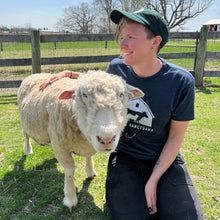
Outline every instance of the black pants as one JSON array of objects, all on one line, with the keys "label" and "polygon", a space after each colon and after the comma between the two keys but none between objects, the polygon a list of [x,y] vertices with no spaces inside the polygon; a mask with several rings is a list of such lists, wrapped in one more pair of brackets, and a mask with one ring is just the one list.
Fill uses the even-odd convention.
[{"label": "black pants", "polygon": [[204,219],[203,213],[200,204],[197,194],[187,170],[185,163],[181,156],[178,156],[170,167],[161,178],[158,184],[157,191],[157,214],[153,216],[150,216],[148,210],[144,191],[145,185],[149,178],[156,161],[153,160],[149,161],[138,160],[122,152],[113,152],[110,156],[106,184],[106,201],[111,213],[112,219],[117,220],[144,220],[151,219],[174,220],[200,220]]}]

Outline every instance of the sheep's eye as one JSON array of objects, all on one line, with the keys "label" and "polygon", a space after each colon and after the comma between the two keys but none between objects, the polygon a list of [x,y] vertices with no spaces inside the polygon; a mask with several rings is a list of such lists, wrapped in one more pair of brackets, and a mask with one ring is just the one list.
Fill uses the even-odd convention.
[{"label": "sheep's eye", "polygon": [[88,96],[87,92],[82,90],[81,93],[81,97],[83,102],[86,103],[88,102]]},{"label": "sheep's eye", "polygon": [[124,93],[120,93],[119,98],[122,100],[124,96]]},{"label": "sheep's eye", "polygon": [[82,94],[82,95],[84,98],[88,98],[87,94],[85,93]]}]

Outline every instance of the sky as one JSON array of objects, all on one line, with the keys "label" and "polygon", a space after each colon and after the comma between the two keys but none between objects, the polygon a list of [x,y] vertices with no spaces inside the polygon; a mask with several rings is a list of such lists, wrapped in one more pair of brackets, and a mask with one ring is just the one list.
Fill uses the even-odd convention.
[{"label": "sky", "polygon": [[[50,30],[55,30],[55,25],[58,19],[62,18],[63,10],[64,8],[75,5],[79,5],[81,2],[85,2],[89,3],[93,0],[31,0],[0,0],[0,26],[3,25],[10,27],[14,26],[18,27],[24,27],[28,24],[35,28],[47,28]],[[195,18],[190,20],[183,26],[185,30],[195,31],[199,31],[203,24],[208,21],[212,19],[220,19],[220,0],[214,0],[211,6],[204,12]]]}]

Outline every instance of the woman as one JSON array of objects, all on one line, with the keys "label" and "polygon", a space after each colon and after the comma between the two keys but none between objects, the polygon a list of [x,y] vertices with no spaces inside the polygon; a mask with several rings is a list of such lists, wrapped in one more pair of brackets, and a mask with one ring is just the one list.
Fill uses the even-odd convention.
[{"label": "woman", "polygon": [[[151,219],[152,217],[164,220],[187,220],[204,219],[199,200],[192,182],[189,175],[184,161],[179,152],[189,121],[194,119],[194,80],[190,73],[183,69],[167,62],[157,56],[160,49],[165,45],[168,40],[168,28],[166,22],[157,12],[147,9],[143,9],[133,13],[116,10],[112,11],[111,16],[112,21],[117,24],[116,39],[124,59],[114,59],[107,68],[107,72],[118,75],[124,78],[126,82],[141,89],[146,94],[143,98],[132,100],[128,112],[129,120],[120,140],[117,150],[111,154],[109,160],[106,184],[106,201],[113,219],[118,220],[127,219]],[[42,89],[49,84],[54,81],[69,74],[69,77],[77,78],[78,74],[66,71],[42,85]],[[71,74],[77,74],[72,77]]]}]

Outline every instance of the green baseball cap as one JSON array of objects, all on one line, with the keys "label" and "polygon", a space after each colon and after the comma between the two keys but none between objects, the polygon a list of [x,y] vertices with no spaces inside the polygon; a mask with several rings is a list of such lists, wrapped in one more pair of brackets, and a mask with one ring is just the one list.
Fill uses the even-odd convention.
[{"label": "green baseball cap", "polygon": [[144,25],[148,27],[153,33],[155,36],[159,36],[158,35],[162,37],[161,45],[161,49],[168,41],[168,38],[169,34],[167,22],[165,20],[159,13],[153,10],[149,9],[141,9],[141,10],[134,12],[128,12],[120,10],[113,10],[111,13],[111,20],[116,24],[118,24],[121,18],[124,16],[134,21]]}]

